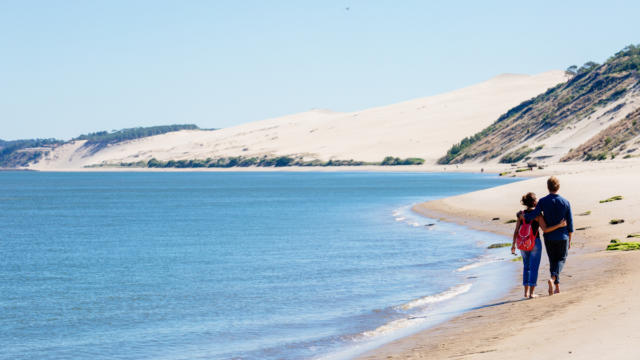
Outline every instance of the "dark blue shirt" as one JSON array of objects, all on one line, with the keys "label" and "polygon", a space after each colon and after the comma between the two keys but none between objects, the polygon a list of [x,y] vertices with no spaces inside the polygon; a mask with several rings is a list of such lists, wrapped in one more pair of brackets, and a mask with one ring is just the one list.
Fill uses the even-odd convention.
[{"label": "dark blue shirt", "polygon": [[548,227],[550,227],[559,223],[564,219],[568,222],[566,227],[559,228],[551,232],[543,234],[546,240],[568,240],[569,238],[568,234],[574,232],[572,214],[569,201],[557,194],[549,194],[539,200],[536,207],[532,212],[526,213],[524,215],[525,220],[529,222],[542,213],[544,219]]}]

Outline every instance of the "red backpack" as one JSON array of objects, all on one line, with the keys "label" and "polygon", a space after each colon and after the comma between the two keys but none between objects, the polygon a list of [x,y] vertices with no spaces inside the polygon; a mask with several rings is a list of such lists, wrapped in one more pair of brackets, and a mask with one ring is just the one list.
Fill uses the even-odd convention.
[{"label": "red backpack", "polygon": [[534,248],[536,239],[538,234],[537,233],[533,233],[531,224],[533,220],[528,223],[525,221],[522,222],[519,229],[516,240],[516,244],[518,249],[524,251],[530,251]]}]

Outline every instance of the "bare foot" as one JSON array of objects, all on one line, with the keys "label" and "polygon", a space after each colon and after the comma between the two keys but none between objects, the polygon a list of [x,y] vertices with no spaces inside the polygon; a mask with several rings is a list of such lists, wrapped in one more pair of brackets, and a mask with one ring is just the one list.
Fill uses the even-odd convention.
[{"label": "bare foot", "polygon": [[556,294],[560,293],[560,291],[559,284],[555,284],[555,289],[554,294]]},{"label": "bare foot", "polygon": [[548,293],[550,296],[553,295],[554,291],[553,293],[553,282],[550,278],[548,281]]},{"label": "bare foot", "polygon": [[537,298],[538,296],[537,294],[533,294],[533,293],[529,295],[529,299]]}]

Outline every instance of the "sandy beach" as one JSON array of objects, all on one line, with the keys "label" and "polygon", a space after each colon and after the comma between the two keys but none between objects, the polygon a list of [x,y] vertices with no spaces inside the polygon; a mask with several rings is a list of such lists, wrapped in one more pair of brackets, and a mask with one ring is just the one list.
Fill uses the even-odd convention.
[{"label": "sandy beach", "polygon": [[[617,163],[593,163],[576,163],[538,173],[538,177],[498,187],[416,205],[414,210],[427,216],[465,225],[471,228],[506,235],[505,241],[509,241],[514,228],[513,224],[505,224],[506,220],[514,218],[522,194],[531,190],[541,197],[546,195],[546,175],[556,174],[561,182],[560,194],[571,201],[576,231],[572,246],[562,277],[562,293],[554,296],[546,295],[546,280],[548,276],[548,266],[545,253],[540,269],[536,299],[522,300],[520,274],[514,274],[513,289],[508,296],[479,308],[471,310],[444,324],[393,342],[363,355],[360,359],[502,359],[552,358],[601,359],[637,359],[640,355],[637,345],[640,341],[639,321],[640,315],[635,296],[640,292],[640,252],[604,251],[611,239],[629,240],[626,235],[640,231],[640,189],[637,185],[640,166],[637,162]],[[599,201],[621,194],[622,200],[603,203]],[[608,223],[613,219],[624,219],[624,223],[616,225]],[[589,211],[589,215],[578,215]]]}]

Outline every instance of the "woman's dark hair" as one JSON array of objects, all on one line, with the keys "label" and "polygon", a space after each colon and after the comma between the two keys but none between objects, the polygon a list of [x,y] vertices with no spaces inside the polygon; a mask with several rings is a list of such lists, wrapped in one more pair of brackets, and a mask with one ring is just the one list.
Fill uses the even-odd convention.
[{"label": "woman's dark hair", "polygon": [[537,199],[535,193],[530,192],[522,196],[521,203],[526,206],[529,207],[534,207],[536,203]]}]

